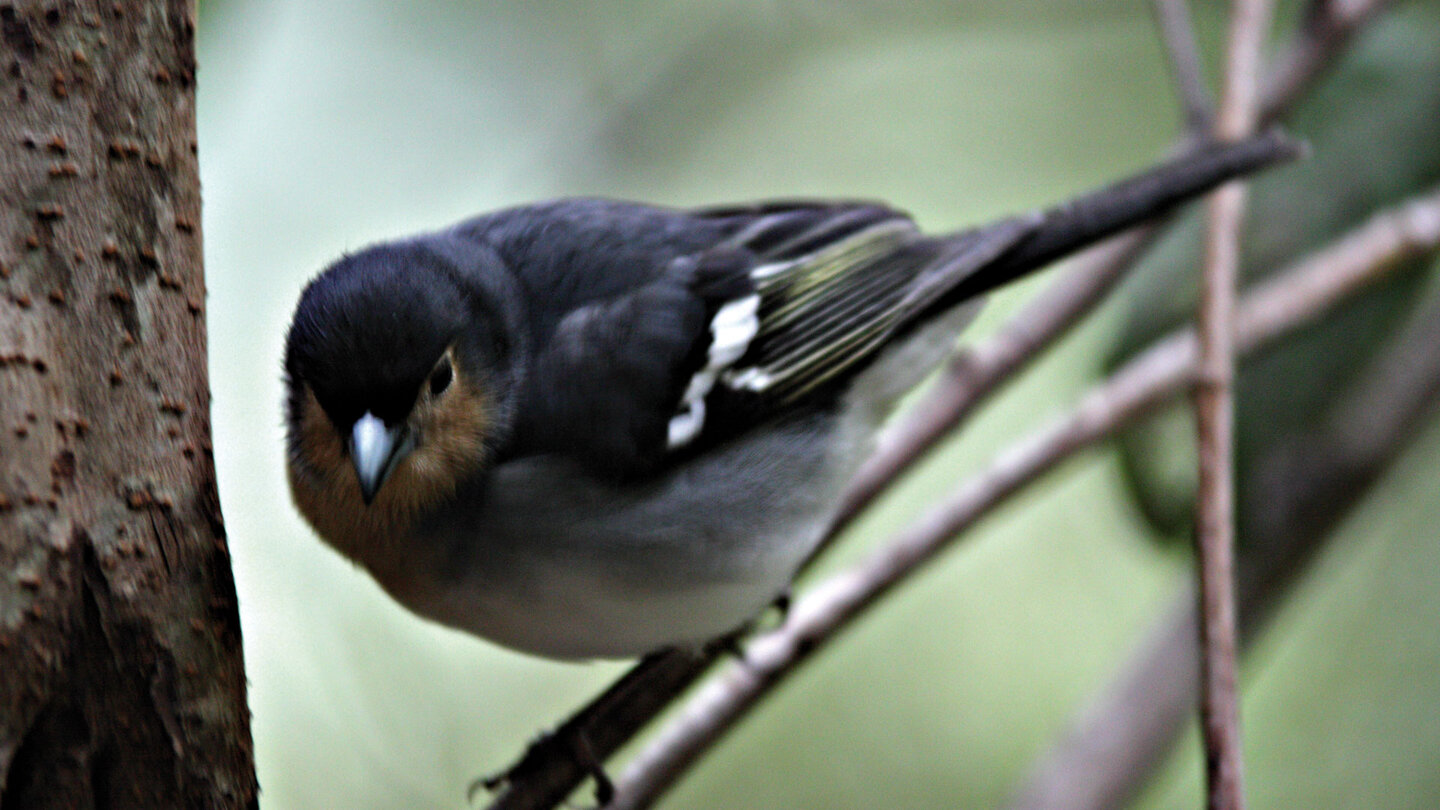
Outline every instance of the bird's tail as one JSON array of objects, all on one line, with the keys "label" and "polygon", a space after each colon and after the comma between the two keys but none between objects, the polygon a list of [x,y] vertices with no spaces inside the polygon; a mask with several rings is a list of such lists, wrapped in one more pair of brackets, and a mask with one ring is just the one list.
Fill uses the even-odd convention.
[{"label": "bird's tail", "polygon": [[756,411],[793,402],[852,377],[874,362],[896,339],[913,335],[966,302],[1087,245],[1160,214],[1224,182],[1297,155],[1300,147],[1281,133],[1273,131],[1239,143],[1201,146],[1139,175],[1048,210],[1018,216],[944,237],[925,237],[906,216],[878,206],[779,204],[749,212],[711,211],[707,217],[736,217],[747,223],[732,240],[762,257],[763,263],[749,272],[757,290],[758,328],[741,360],[722,375],[719,387],[758,403]]},{"label": "bird's tail", "polygon": [[[1206,142],[1139,174],[1021,220],[1029,220],[1031,227],[1004,252],[973,270],[920,313],[918,320],[1004,285],[1088,245],[1163,214],[1185,202],[1231,180],[1246,176],[1269,166],[1302,156],[1305,147],[1278,129],[1272,129],[1245,140],[1231,143]],[[949,238],[953,240],[974,240],[979,234],[970,231]],[[1010,221],[987,227],[1014,227]]]}]

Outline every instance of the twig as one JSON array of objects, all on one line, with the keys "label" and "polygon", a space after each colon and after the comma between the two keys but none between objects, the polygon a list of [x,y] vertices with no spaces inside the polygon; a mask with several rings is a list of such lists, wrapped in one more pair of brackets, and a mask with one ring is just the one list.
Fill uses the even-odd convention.
[{"label": "twig", "polygon": [[1280,117],[1294,100],[1304,95],[1313,84],[1345,49],[1353,36],[1360,31],[1378,14],[1393,4],[1393,0],[1312,0],[1299,33],[1282,56],[1275,61],[1267,75],[1262,96],[1260,118],[1266,123]]},{"label": "twig", "polygon": [[876,451],[851,480],[824,539],[811,558],[817,556],[900,476],[921,460],[977,408],[1102,301],[1151,244],[1162,226],[1150,223],[1088,250],[1076,260],[1075,266],[1012,317],[995,335],[983,342],[956,351],[922,401],[916,405],[899,426],[884,433]]},{"label": "twig", "polygon": [[[1357,395],[1348,398],[1335,408],[1330,432],[1334,438],[1327,444],[1335,448],[1335,456],[1366,461],[1378,455],[1385,455],[1387,445],[1400,443],[1423,414],[1420,409],[1440,396],[1440,342],[1440,300],[1436,300],[1412,320],[1392,348],[1373,364],[1363,383],[1356,387]],[[1398,438],[1388,438],[1393,432]]]},{"label": "twig", "polygon": [[[518,762],[502,774],[473,782],[468,793],[471,801],[481,788],[497,791],[489,806],[490,810],[516,810],[520,808],[553,807],[565,799],[585,777],[593,775],[598,762],[632,738],[636,732],[709,669],[717,657],[718,646],[694,653],[677,650],[648,656],[558,728],[532,743]],[[583,749],[589,757],[574,755]]]},{"label": "twig", "polygon": [[1177,93],[1183,104],[1186,129],[1192,133],[1207,133],[1211,128],[1214,110],[1212,100],[1205,84],[1203,66],[1199,55],[1188,0],[1155,0],[1153,7]]},{"label": "twig", "polygon": [[[1194,395],[1197,426],[1199,469],[1195,534],[1199,588],[1201,649],[1200,662],[1201,689],[1200,712],[1206,767],[1207,805],[1214,810],[1241,810],[1245,807],[1238,702],[1238,647],[1234,576],[1234,461],[1233,456],[1234,312],[1239,263],[1240,233],[1246,209],[1246,187],[1233,182],[1215,191],[1208,203],[1209,217],[1197,324],[1200,337],[1199,379]],[[1245,138],[1255,127],[1261,52],[1274,10],[1268,0],[1233,0],[1224,87],[1214,132],[1221,141]]]},{"label": "twig", "polygon": [[[1272,454],[1287,461],[1256,485],[1250,497],[1265,505],[1263,524],[1245,527],[1241,533],[1249,547],[1267,549],[1263,556],[1246,555],[1239,583],[1242,648],[1266,624],[1287,590],[1335,527],[1415,436],[1415,428],[1440,402],[1440,300],[1430,304],[1350,388],[1352,393],[1332,408],[1324,434],[1305,437]],[[1173,601],[1109,684],[1080,712],[1060,740],[1022,781],[1008,810],[1100,810],[1127,805],[1171,749],[1191,713],[1197,694],[1196,601],[1191,583],[1185,581]],[[1352,245],[1357,257],[1384,246],[1372,238]],[[1433,243],[1440,246],[1440,225],[1433,225]],[[1423,225],[1415,231],[1423,243]]]},{"label": "twig", "polygon": [[1187,575],[1177,586],[1177,593],[1159,621],[1147,632],[1124,669],[1097,694],[1024,780],[1006,810],[1107,810],[1128,805],[1146,777],[1164,762],[1187,720],[1192,719],[1198,694],[1197,603],[1192,578]]},{"label": "twig", "polygon": [[[984,400],[1089,312],[1110,292],[1163,228],[1164,222],[1152,222],[1087,250],[1074,268],[1018,314],[990,341],[956,353],[940,374],[936,386],[895,431],[888,432],[873,455],[850,482],[830,526],[811,558],[817,557],[852,520],[906,470],[919,461]],[[1011,262],[1018,266],[1038,266],[1040,260],[1033,254],[1022,258],[1025,251],[1036,247],[1041,240],[1035,240],[1013,252]],[[1065,206],[1065,216],[1093,227],[1099,217],[1074,216],[1082,206],[1075,200]],[[1288,142],[1277,130],[1264,144],[1255,144],[1265,153]],[[1050,247],[1038,251],[1060,253],[1065,239],[1049,239]],[[1186,149],[1192,156],[1201,153],[1193,146]]]},{"label": "twig", "polygon": [[[951,365],[958,377],[974,376],[972,401],[955,406],[940,401],[943,390],[962,390],[963,386],[943,374],[929,405],[920,406],[932,412],[931,428],[920,428],[925,418],[917,407],[915,439],[903,439],[882,446],[882,456],[863,468],[850,490],[836,528],[848,525],[856,513],[898,479],[909,466],[922,457],[990,392],[1092,308],[1134,262],[1117,263],[1102,272],[1099,261],[1092,271],[1074,270],[1044,295],[1057,303],[1054,322],[1029,317],[1050,307],[1040,302],[1028,307],[992,340],[977,347],[972,360],[961,356]],[[1323,31],[1306,30],[1272,73],[1276,75],[1292,74],[1294,79],[1268,81],[1261,123],[1270,124],[1282,117],[1370,17],[1365,15],[1350,27],[1345,36],[1318,38]],[[562,747],[527,750],[525,773],[513,771],[504,792],[495,804],[515,808],[552,806],[539,798],[572,791],[588,774]],[[623,677],[627,683],[639,682],[626,690],[627,700],[643,700],[655,709],[645,718],[613,699],[614,687],[582,709],[566,724],[581,723],[589,727],[605,724],[589,714],[597,703],[628,714],[639,728],[696,681],[705,669],[696,665],[688,678],[646,679],[644,671],[651,668],[668,671],[686,664],[684,653],[669,653],[644,660]],[[604,760],[617,749],[592,743],[597,757]],[[1110,240],[1111,249],[1122,254],[1121,242],[1135,237],[1126,234]],[[1389,4],[1383,0],[1364,3],[1377,9]],[[1130,243],[1136,257],[1144,251],[1138,243]],[[543,781],[532,782],[529,774],[544,773]],[[1073,294],[1073,309],[1060,303]],[[908,427],[892,435],[907,436]],[[1299,56],[1313,52],[1320,58]],[[707,667],[714,658],[702,661]]]},{"label": "twig", "polygon": [[[824,580],[795,602],[784,625],[751,640],[743,660],[721,668],[631,762],[618,783],[614,808],[646,808],[763,696],[886,592],[925,563],[1002,501],[1084,447],[1091,445],[1197,381],[1198,342],[1188,329],[1157,342],[1083,397],[1073,412],[1013,447],[918,522],[886,544],[864,562]],[[1375,217],[1343,239],[1256,287],[1245,296],[1236,319],[1236,347],[1247,354],[1316,317],[1358,289],[1383,277],[1393,263],[1440,247],[1440,189]]]}]

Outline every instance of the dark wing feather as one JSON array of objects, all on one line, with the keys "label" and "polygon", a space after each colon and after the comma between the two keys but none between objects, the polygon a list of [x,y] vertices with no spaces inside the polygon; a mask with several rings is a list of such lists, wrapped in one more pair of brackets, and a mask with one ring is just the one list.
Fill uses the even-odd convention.
[{"label": "dark wing feather", "polygon": [[1034,228],[1035,218],[1017,218],[947,238],[925,237],[906,215],[871,203],[821,204],[799,202],[700,211],[690,215],[717,235],[712,247],[674,260],[654,280],[626,294],[581,306],[560,322],[536,361],[530,377],[540,389],[532,392],[524,423],[533,426],[521,441],[528,449],[566,452],[598,471],[624,478],[646,474],[673,458],[733,436],[809,402],[821,403],[872,360],[896,333],[929,314],[941,297],[970,273],[1007,251]]},{"label": "dark wing feather", "polygon": [[686,239],[710,233],[709,246],[677,256],[659,257],[664,265],[635,274],[643,280],[620,294],[595,298],[571,307],[546,334],[533,359],[511,449],[515,456],[553,451],[574,457],[596,472],[620,479],[644,476],[674,459],[821,398],[866,365],[897,331],[904,328],[964,276],[1006,250],[1028,230],[1030,220],[1013,220],[962,236],[939,239],[922,236],[908,216],[874,204],[797,202],[672,214],[689,220]]},{"label": "dark wing feather", "polygon": [[942,239],[923,236],[906,216],[870,206],[862,209],[841,209],[766,249],[740,235],[736,243],[756,253],[760,264],[750,273],[760,297],[758,330],[745,355],[719,377],[720,386],[735,393],[749,413],[774,412],[859,371],[898,332],[925,313],[960,280],[1005,252],[1033,230],[1038,220],[1034,217],[1018,217],[978,230]]},{"label": "dark wing feather", "polygon": [[787,202],[686,212],[605,200],[571,200],[520,208],[461,224],[458,235],[487,243],[524,286],[533,345],[526,392],[516,409],[514,453],[561,452],[619,476],[642,474],[794,410],[825,405],[890,342],[929,318],[1126,227],[1157,215],[1226,180],[1298,155],[1298,146],[1273,131],[1236,144],[1212,144],[1054,208],[947,237],[925,237],[904,214],[874,204]]},{"label": "dark wing feather", "polygon": [[617,479],[640,477],[653,471],[669,457],[671,423],[693,377],[707,362],[714,318],[725,304],[754,294],[747,272],[751,258],[736,251],[709,251],[702,258],[686,257],[673,260],[658,277],[630,292],[577,306],[560,318],[530,361],[521,405],[517,408],[515,430],[508,452],[511,457],[554,452],[574,457],[596,472]]}]

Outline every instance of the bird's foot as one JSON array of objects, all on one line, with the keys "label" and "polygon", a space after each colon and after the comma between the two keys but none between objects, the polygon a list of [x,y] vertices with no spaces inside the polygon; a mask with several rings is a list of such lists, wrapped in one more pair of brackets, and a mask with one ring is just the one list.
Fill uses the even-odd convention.
[{"label": "bird's foot", "polygon": [[503,771],[478,778],[471,782],[467,790],[467,801],[473,804],[477,795],[482,791],[493,793],[513,782],[533,767],[533,763],[544,761],[558,748],[566,752],[594,782],[596,799],[600,807],[606,806],[613,800],[615,793],[614,783],[605,771],[583,731],[572,728],[562,727],[554,732],[542,732],[527,748],[522,758]]},{"label": "bird's foot", "polygon": [[788,620],[792,603],[792,590],[788,587],[777,595],[771,604],[771,608],[777,615],[779,625],[783,625]]}]

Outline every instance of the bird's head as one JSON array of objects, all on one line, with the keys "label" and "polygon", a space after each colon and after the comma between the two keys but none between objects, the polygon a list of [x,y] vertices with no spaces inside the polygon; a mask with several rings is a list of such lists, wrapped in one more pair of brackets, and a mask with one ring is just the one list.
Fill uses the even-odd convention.
[{"label": "bird's head", "polygon": [[288,474],[296,504],[321,534],[339,546],[358,533],[388,533],[455,493],[457,487],[484,467],[499,415],[506,344],[501,325],[490,319],[473,292],[463,289],[452,263],[420,242],[377,246],[339,260],[309,284],[302,295],[286,340]]}]

